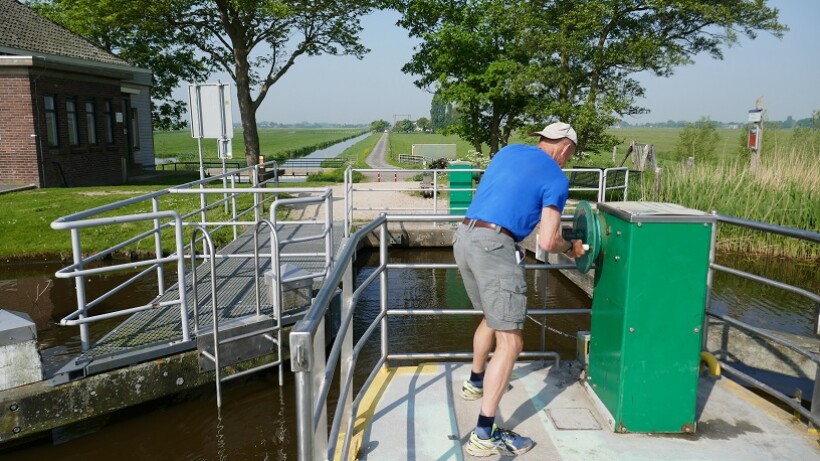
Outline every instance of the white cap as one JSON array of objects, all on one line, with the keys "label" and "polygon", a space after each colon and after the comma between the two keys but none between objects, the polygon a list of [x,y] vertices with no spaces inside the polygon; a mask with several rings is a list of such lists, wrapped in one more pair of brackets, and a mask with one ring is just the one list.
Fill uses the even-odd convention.
[{"label": "white cap", "polygon": [[557,122],[546,126],[542,131],[530,133],[533,136],[542,136],[549,139],[558,139],[567,138],[573,142],[576,146],[578,144],[576,131],[568,124],[561,122]]}]

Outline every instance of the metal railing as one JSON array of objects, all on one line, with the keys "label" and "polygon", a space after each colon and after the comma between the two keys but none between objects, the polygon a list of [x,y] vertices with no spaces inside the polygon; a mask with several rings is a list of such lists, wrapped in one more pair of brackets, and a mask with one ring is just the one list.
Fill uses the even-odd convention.
[{"label": "metal railing", "polygon": [[[112,203],[60,218],[51,223],[52,229],[71,231],[73,263],[55,273],[57,278],[74,278],[77,308],[61,320],[61,326],[79,326],[82,350],[87,352],[92,346],[89,325],[98,321],[135,314],[145,310],[178,306],[182,329],[182,342],[188,342],[191,336],[188,316],[186,310],[188,290],[182,281],[186,278],[185,260],[190,246],[184,243],[184,228],[203,225],[210,235],[227,228],[236,240],[241,229],[258,224],[266,206],[275,201],[282,192],[297,192],[322,193],[321,201],[328,201],[329,188],[278,189],[266,187],[270,184],[279,184],[276,176],[264,181],[259,181],[266,168],[277,168],[274,161]],[[93,309],[117,293],[141,281],[147,280],[149,276],[156,276],[156,301],[132,307],[119,306],[113,311],[93,315]],[[131,225],[145,223],[145,225],[120,241],[102,250],[87,254],[83,242],[115,226]],[[103,276],[116,271],[131,270],[142,267],[141,272],[93,299],[89,299],[87,287],[89,276]],[[143,260],[114,264],[101,264],[106,260],[115,259],[123,252],[130,251],[147,239],[153,239],[152,246],[143,256]],[[165,263],[176,262],[179,296],[176,300],[157,302],[168,290]],[[199,205],[184,213],[179,211],[178,196],[199,195]],[[236,188],[236,179],[239,174],[249,175],[255,183],[253,187]],[[162,238],[169,233],[173,233],[173,241],[168,249]],[[328,244],[326,260],[332,260],[332,245]],[[213,219],[212,213],[220,213],[225,219]],[[208,249],[200,258],[211,258]],[[147,207],[151,212],[133,212]],[[230,256],[252,258],[253,254]],[[243,205],[238,201],[244,198],[247,203]],[[327,228],[332,224],[325,222]]]},{"label": "metal railing", "polygon": [[[389,348],[391,331],[388,326],[388,317],[405,316],[448,316],[481,315],[480,311],[467,308],[393,309],[388,305],[388,269],[456,269],[456,264],[397,264],[388,262],[388,222],[450,222],[462,220],[464,216],[434,215],[407,215],[391,216],[383,215],[343,240],[334,269],[330,273],[308,313],[293,328],[290,334],[291,362],[296,382],[298,451],[300,460],[318,460],[333,459],[337,453],[340,434],[345,434],[340,459],[348,459],[354,419],[368,386],[382,367],[390,361],[442,359],[467,360],[473,357],[471,352],[408,353],[392,353]],[[353,262],[358,243],[377,230],[379,237],[379,264],[375,271],[356,287],[353,280]],[[378,280],[380,311],[354,345],[352,334],[352,324],[362,293]],[[352,391],[352,378],[360,353],[379,328],[381,355],[354,400]],[[342,287],[341,298],[341,321],[327,359],[324,344],[325,319],[340,282]],[[336,369],[341,364],[341,390],[329,433],[327,422],[327,400]],[[559,360],[558,353],[543,350],[546,321],[537,324],[542,328],[541,350],[522,352],[518,357],[523,360],[550,359]],[[536,315],[575,314],[589,314],[590,309],[528,309],[529,319]],[[525,269],[574,269],[574,264],[549,265],[543,264],[526,264]]]},{"label": "metal railing", "polygon": [[[736,377],[785,404],[816,427],[820,427],[820,356],[816,352],[764,329],[753,326],[727,315],[718,314],[707,310],[703,333],[703,349],[707,350],[708,317],[724,322],[724,329],[730,326],[740,329],[755,338],[777,344],[807,358],[814,363],[816,368],[812,398],[811,409],[804,408],[801,403],[726,362],[725,351],[721,351],[723,355],[719,360],[722,367]],[[782,282],[718,264],[715,260],[717,233],[717,226],[713,226],[709,270],[707,281],[708,286],[707,307],[711,298],[714,275],[716,271],[760,283],[804,297],[815,305],[815,320],[814,331],[816,336],[820,336],[820,295]],[[807,230],[797,229],[722,215],[713,212],[719,224],[738,226],[758,231],[775,234],[820,244],[820,233]]]},{"label": "metal railing", "polygon": [[[451,212],[463,213],[467,210],[462,207],[451,209],[449,203],[438,203],[444,197],[443,193],[458,192],[473,192],[478,188],[452,188],[440,181],[440,177],[450,172],[450,169],[401,169],[397,168],[379,169],[361,169],[348,167],[345,172],[344,180],[345,222],[345,237],[349,237],[351,225],[359,212],[379,212],[405,214],[409,213],[430,214],[447,214]],[[629,172],[628,168],[609,168],[601,169],[576,168],[562,170],[569,176],[578,173],[593,176],[592,184],[570,184],[570,192],[587,191],[594,191],[598,202],[606,202],[607,192],[623,190],[622,200],[626,200],[628,191]],[[386,204],[380,207],[356,207],[354,193],[378,193],[387,191],[396,191],[412,193],[423,193],[432,199],[431,205],[424,207],[399,207]],[[389,188],[368,186],[367,183],[353,183],[353,172],[377,176],[379,182],[392,182],[396,186]],[[402,178],[431,175],[432,185],[425,182],[419,186],[405,185],[398,181],[400,174]],[[476,175],[482,173],[484,169],[459,169],[458,172],[468,172]]]}]

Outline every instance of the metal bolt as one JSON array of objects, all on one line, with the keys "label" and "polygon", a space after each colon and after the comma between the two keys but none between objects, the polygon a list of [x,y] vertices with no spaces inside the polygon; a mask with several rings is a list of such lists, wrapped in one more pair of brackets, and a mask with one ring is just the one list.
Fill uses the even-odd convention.
[{"label": "metal bolt", "polygon": [[635,332],[635,328],[634,327],[630,327],[629,330],[630,333],[634,333]]},{"label": "metal bolt", "polygon": [[617,231],[616,234],[616,236],[621,236],[622,234],[622,232],[621,231]]},{"label": "metal bolt", "polygon": [[615,257],[614,255],[614,260],[617,261],[621,260],[620,259],[620,256],[616,255]]},{"label": "metal bolt", "polygon": [[699,327],[695,327],[694,329],[694,333],[698,333],[700,332],[700,328]]},{"label": "metal bolt", "polygon": [[17,403],[13,403],[9,406],[9,410],[13,412],[18,410],[19,407]]},{"label": "metal bolt", "polygon": [[636,225],[638,226],[636,227],[642,227],[642,222],[638,222]]},{"label": "metal bolt", "polygon": [[13,433],[16,434],[20,433],[21,432],[21,428],[18,426],[17,426],[13,428]]}]

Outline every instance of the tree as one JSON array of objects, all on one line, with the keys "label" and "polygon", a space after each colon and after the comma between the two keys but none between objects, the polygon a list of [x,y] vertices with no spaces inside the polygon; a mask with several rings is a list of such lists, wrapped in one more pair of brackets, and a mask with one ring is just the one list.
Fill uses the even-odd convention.
[{"label": "tree", "polygon": [[421,131],[426,133],[432,131],[432,124],[430,120],[424,117],[421,117],[416,120],[416,127]]},{"label": "tree", "polygon": [[132,0],[31,0],[27,3],[43,16],[82,36],[99,47],[120,57],[134,66],[151,69],[153,74],[151,93],[152,101],[152,115],[154,128],[162,130],[183,129],[186,125],[184,118],[186,103],[173,98],[172,93],[183,81],[201,81],[207,77],[209,68],[195,56],[194,47],[181,41],[179,32],[154,19],[166,14],[167,3],[159,2],[145,2]]},{"label": "tree", "polygon": [[371,127],[371,131],[376,132],[381,132],[386,130],[390,128],[389,122],[388,122],[384,120],[379,120],[372,122],[370,126]]},{"label": "tree", "polygon": [[692,157],[699,161],[708,161],[713,160],[714,155],[717,145],[720,140],[720,136],[717,131],[717,124],[706,117],[705,117],[694,123],[687,123],[679,134],[679,139],[676,145],[675,152],[676,159],[683,160]]},{"label": "tree", "polygon": [[216,0],[209,1],[182,0],[169,0],[176,5],[169,22],[181,31],[185,41],[197,47],[210,65],[224,69],[235,82],[248,166],[255,164],[260,151],[256,120],[256,112],[272,86],[281,79],[300,57],[324,54],[337,55],[352,55],[361,59],[369,50],[359,42],[360,17],[378,5],[378,0]]},{"label": "tree", "polygon": [[559,119],[573,124],[579,134],[579,151],[609,149],[616,140],[605,131],[621,117],[647,112],[634,102],[643,95],[644,88],[632,77],[641,71],[664,77],[671,75],[677,66],[691,63],[694,56],[702,51],[720,59],[722,48],[736,42],[739,34],[754,38],[760,29],[780,36],[787,29],[777,22],[778,10],[767,6],[765,0],[590,0],[583,2],[571,0],[464,0],[457,2],[442,2],[438,0],[405,0],[397,3],[404,14],[399,23],[408,28],[410,35],[422,40],[411,60],[402,70],[418,76],[415,85],[425,88],[432,87],[445,102],[453,102],[461,113],[458,131],[478,149],[484,141],[494,150],[497,146],[506,144],[513,130],[540,127],[546,122]]},{"label": "tree", "polygon": [[[256,112],[272,86],[281,79],[300,57],[324,54],[339,55],[352,55],[361,59],[368,50],[359,41],[360,17],[380,4],[380,0],[161,0],[153,2],[134,0],[79,0],[90,9],[102,6],[125,6],[144,15],[138,24],[151,23],[155,29],[170,31],[172,40],[155,44],[164,49],[173,49],[178,46],[186,50],[196,49],[205,69],[223,69],[235,83],[248,165],[256,164],[260,149],[256,121]],[[139,46],[140,38],[134,36],[126,38],[131,46]],[[62,0],[66,5],[72,1]]]},{"label": "tree", "polygon": [[414,131],[415,127],[414,123],[411,120],[406,119],[400,120],[395,123],[393,130],[399,133],[411,133]]}]

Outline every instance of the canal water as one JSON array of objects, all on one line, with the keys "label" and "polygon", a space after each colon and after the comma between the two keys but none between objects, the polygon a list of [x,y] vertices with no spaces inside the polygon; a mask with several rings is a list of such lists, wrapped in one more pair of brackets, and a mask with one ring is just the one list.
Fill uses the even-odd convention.
[{"label": "canal water", "polygon": [[[260,374],[242,381],[227,383],[223,388],[223,409],[218,413],[212,385],[196,391],[156,401],[78,426],[55,431],[51,438],[0,451],[0,460],[145,460],[296,460],[295,393],[292,376],[288,369],[283,387],[278,386],[276,373]],[[74,309],[74,290],[71,282],[52,277],[59,265],[28,264],[0,267],[0,308],[25,311],[37,322],[41,353],[49,368],[53,369],[80,350],[78,328],[58,326],[59,320]],[[800,335],[813,335],[814,307],[802,298],[720,274],[716,278],[711,309],[728,313],[748,323]],[[469,351],[476,318],[463,316],[428,318],[399,317],[390,321],[390,352]],[[389,298],[390,308],[466,308],[469,304],[456,271],[439,269],[413,270],[390,270]],[[528,298],[530,307],[563,308],[588,308],[592,302],[583,292],[554,271],[528,271]],[[783,261],[747,261],[740,257],[721,263],[778,279],[815,292],[820,289],[815,266],[795,264]],[[549,316],[547,349],[559,351],[563,357],[574,357],[575,347],[574,332],[589,328],[589,315]],[[391,262],[452,262],[451,249],[398,250],[390,249]],[[360,335],[379,311],[378,288],[374,285],[362,295],[361,314],[354,325],[354,335]],[[99,308],[105,310],[117,305],[135,305],[153,297],[154,283],[147,283],[124,295],[118,296]],[[362,353],[355,381],[361,384],[381,353],[377,338]],[[361,254],[357,262],[356,281],[362,282],[377,266],[378,253]],[[536,324],[528,323],[525,328],[525,348],[533,351],[539,347],[540,333]],[[125,280],[129,274],[114,276],[90,289],[102,292]]]}]

